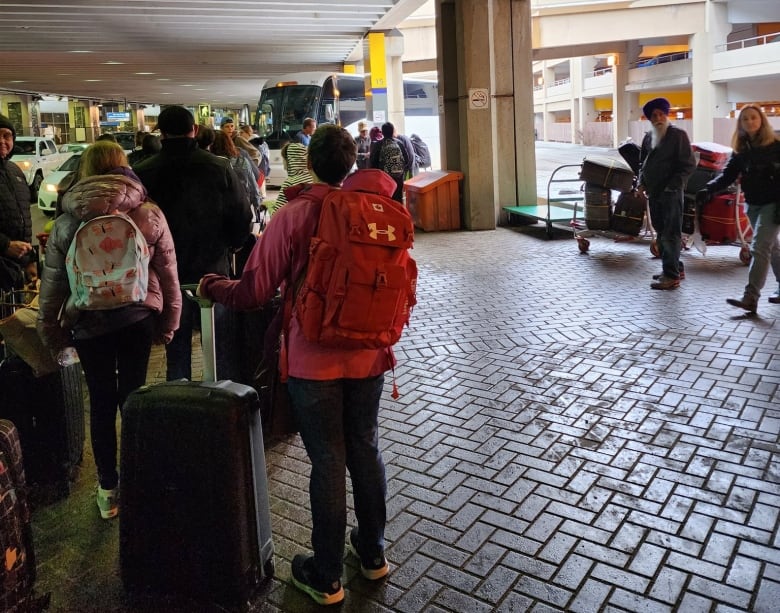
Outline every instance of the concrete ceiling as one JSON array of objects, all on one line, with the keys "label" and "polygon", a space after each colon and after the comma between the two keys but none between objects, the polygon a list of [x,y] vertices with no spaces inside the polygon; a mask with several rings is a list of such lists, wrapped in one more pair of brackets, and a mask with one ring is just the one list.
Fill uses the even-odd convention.
[{"label": "concrete ceiling", "polygon": [[427,0],[297,0],[275,1],[230,0],[3,0],[0,4],[0,90],[155,104],[208,104],[233,107],[256,101],[264,81],[289,72],[308,70],[340,71],[345,61],[362,59],[362,41],[367,31],[392,29],[423,5]]}]

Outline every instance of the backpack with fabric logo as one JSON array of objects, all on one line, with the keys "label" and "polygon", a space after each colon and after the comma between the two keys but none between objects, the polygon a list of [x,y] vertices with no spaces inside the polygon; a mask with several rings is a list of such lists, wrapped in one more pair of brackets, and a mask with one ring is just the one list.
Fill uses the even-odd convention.
[{"label": "backpack with fabric logo", "polygon": [[[305,338],[326,346],[348,349],[383,348],[391,346],[398,341],[416,303],[417,266],[409,251],[413,244],[414,228],[410,214],[404,206],[388,197],[366,192],[334,190],[323,200],[316,234],[311,239],[306,273],[295,299],[295,313]],[[374,170],[362,170],[358,173],[378,172]]]},{"label": "backpack with fabric logo", "polygon": [[399,177],[403,177],[405,170],[405,164],[404,155],[400,145],[394,138],[387,138],[382,141],[379,158],[380,169],[395,178]]},{"label": "backpack with fabric logo", "polygon": [[102,310],[118,308],[129,304],[143,302],[147,294],[148,283],[149,249],[144,236],[132,219],[123,213],[116,212],[106,215],[98,216],[82,223],[77,230],[66,255],[66,267],[72,296],[76,307],[83,310]]}]

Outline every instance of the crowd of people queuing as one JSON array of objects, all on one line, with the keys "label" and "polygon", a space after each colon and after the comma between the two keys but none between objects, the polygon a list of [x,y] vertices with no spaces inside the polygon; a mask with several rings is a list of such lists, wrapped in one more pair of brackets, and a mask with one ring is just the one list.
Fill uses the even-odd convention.
[{"label": "crowd of people queuing", "polygon": [[[62,196],[62,212],[54,223],[42,268],[38,331],[53,356],[66,347],[76,346],[84,370],[89,394],[91,439],[98,476],[96,499],[101,517],[109,519],[120,513],[115,418],[129,392],[144,383],[152,344],[165,344],[167,380],[192,379],[192,340],[201,316],[197,304],[183,298],[180,284],[199,284],[201,293],[215,301],[217,377],[227,380],[237,374],[228,309],[257,309],[302,272],[317,219],[310,202],[320,201],[330,189],[367,189],[403,200],[403,181],[417,174],[421,164],[412,142],[389,122],[376,127],[359,121],[357,136],[309,117],[281,151],[287,175],[275,203],[264,203],[265,184],[270,172],[268,145],[246,125],[237,129],[232,117],[223,118],[218,129],[198,124],[189,109],[170,105],[158,115],[159,136],[138,132],[135,150],[128,156],[109,136],[85,149],[77,175]],[[292,564],[292,581],[320,605],[340,602],[344,597],[341,581],[346,523],[345,470],[352,476],[358,525],[351,530],[346,540],[367,579],[382,579],[390,570],[384,555],[386,477],[378,440],[378,408],[387,362],[378,350],[337,350],[319,347],[303,338],[294,324],[289,333],[289,387],[295,420],[313,467],[310,479],[313,555],[297,555]],[[702,201],[740,179],[753,229],[752,259],[743,296],[728,303],[754,313],[770,267],[779,283],[769,303],[780,304],[780,144],[759,106],[749,105],[741,109],[732,143],[734,152],[725,169],[702,189]],[[71,308],[65,260],[69,245],[81,221],[113,211],[121,211],[136,221],[150,249],[149,293],[143,302],[108,311],[77,311]],[[665,291],[679,287],[685,273],[681,262],[683,189],[696,164],[688,136],[669,121],[670,101],[659,97],[643,106],[651,127],[641,144],[639,189],[647,194],[652,223],[657,233],[662,269],[650,286]],[[22,172],[11,160],[16,131],[10,120],[0,115],[0,288],[19,288],[26,267],[38,266],[32,244],[29,191]],[[231,254],[246,245],[257,213],[267,205],[275,217],[253,246],[240,278],[231,266]],[[372,185],[352,185],[348,177],[353,169],[378,169],[386,173]]]}]

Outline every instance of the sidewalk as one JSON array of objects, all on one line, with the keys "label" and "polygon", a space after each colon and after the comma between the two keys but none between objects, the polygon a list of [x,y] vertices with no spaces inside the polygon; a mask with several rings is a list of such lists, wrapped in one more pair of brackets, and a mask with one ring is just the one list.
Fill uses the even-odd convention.
[{"label": "sidewalk", "polygon": [[[387,580],[373,584],[363,579],[349,556],[344,578],[347,597],[340,611],[518,611],[777,612],[780,601],[780,448],[780,307],[761,298],[758,315],[752,318],[725,304],[725,298],[740,293],[748,275],[735,246],[711,247],[705,257],[693,250],[683,253],[687,277],[678,291],[650,291],[651,275],[661,270],[646,241],[620,242],[594,237],[588,255],[580,254],[572,238],[547,241],[541,227],[478,232],[418,233],[413,253],[421,272],[412,326],[397,347],[399,400],[391,400],[389,376],[379,418],[388,479],[387,556],[393,568]],[[216,611],[202,602],[178,606],[163,601],[133,608],[124,597],[118,575],[118,522],[100,520],[93,501],[94,465],[89,452],[74,492],[68,499],[35,512],[34,525],[39,565],[39,590],[52,592],[52,611]],[[252,611],[321,611],[290,584],[291,557],[309,548],[308,461],[298,436],[266,446],[277,573],[253,603]],[[164,379],[164,356],[158,348],[149,369],[150,382]]]}]

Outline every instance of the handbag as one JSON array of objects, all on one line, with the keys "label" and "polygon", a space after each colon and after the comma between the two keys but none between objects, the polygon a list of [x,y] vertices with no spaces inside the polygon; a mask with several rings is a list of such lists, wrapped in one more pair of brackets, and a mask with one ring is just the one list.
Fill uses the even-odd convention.
[{"label": "handbag", "polygon": [[59,366],[41,340],[37,332],[36,325],[38,310],[38,298],[36,294],[32,301],[27,305],[18,307],[11,315],[0,320],[0,333],[8,350],[13,354],[18,356],[29,365],[36,377],[41,377],[59,370]]}]

